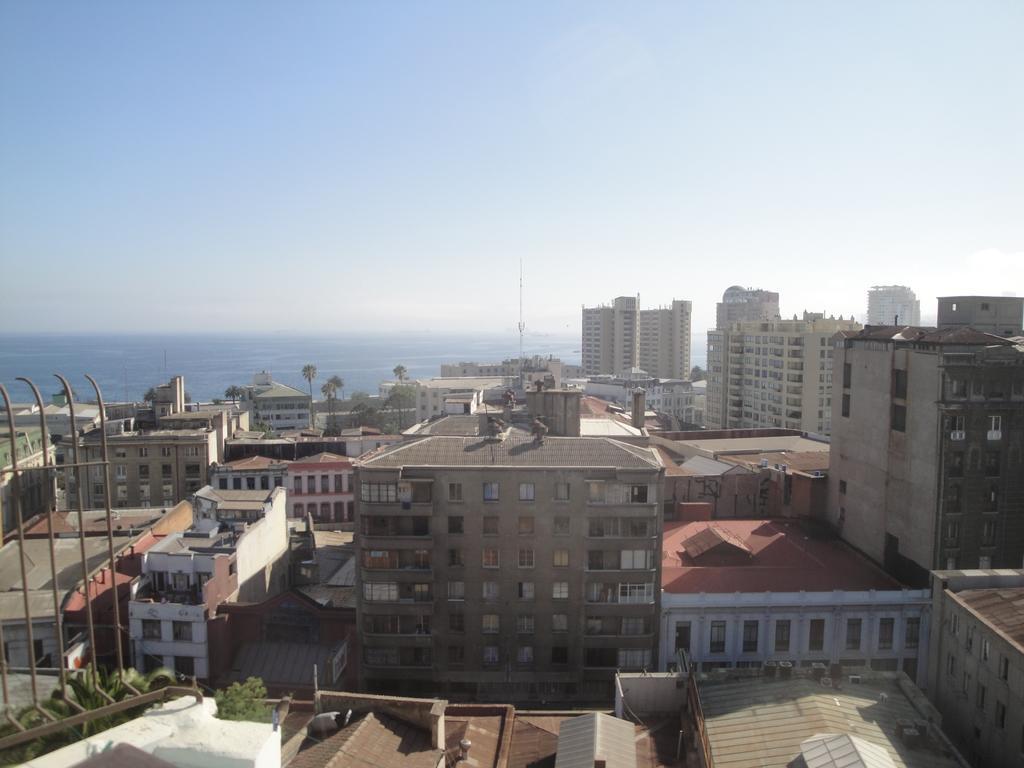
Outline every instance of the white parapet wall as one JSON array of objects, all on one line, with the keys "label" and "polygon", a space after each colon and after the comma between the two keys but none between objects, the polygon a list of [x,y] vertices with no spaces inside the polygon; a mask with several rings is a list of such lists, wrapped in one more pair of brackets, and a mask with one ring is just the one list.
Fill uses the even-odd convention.
[{"label": "white parapet wall", "polygon": [[281,734],[269,723],[241,722],[216,719],[216,702],[209,697],[198,703],[194,697],[186,696],[153,709],[138,718],[28,762],[30,768],[67,768],[120,744],[128,744],[181,768],[281,768]]}]

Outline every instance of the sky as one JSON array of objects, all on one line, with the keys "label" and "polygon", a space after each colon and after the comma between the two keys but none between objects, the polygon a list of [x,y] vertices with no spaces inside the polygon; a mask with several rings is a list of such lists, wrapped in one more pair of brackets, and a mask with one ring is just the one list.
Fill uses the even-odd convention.
[{"label": "sky", "polygon": [[637,293],[644,308],[689,298],[695,334],[714,324],[715,302],[731,284],[778,290],[784,316],[808,310],[862,317],[871,284],[907,284],[919,294],[924,321],[934,318],[935,295],[1024,293],[1024,4],[1016,0],[970,2],[807,1],[523,2],[63,2],[0,0],[0,328],[5,331],[513,332],[519,319],[519,269],[524,275],[523,309],[529,334],[578,335],[581,307]]}]

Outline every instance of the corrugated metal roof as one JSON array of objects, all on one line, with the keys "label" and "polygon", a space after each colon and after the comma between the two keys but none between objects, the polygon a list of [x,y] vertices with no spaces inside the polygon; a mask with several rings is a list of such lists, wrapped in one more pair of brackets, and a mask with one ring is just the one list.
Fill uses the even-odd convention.
[{"label": "corrugated metal roof", "polygon": [[1024,647],[1024,586],[1015,588],[993,588],[966,590],[955,593],[956,597],[987,623],[1009,638],[1019,646]]},{"label": "corrugated metal roof", "polygon": [[606,768],[636,768],[636,733],[633,723],[600,713],[590,713],[561,722],[555,768],[594,768],[596,760],[604,761]]}]

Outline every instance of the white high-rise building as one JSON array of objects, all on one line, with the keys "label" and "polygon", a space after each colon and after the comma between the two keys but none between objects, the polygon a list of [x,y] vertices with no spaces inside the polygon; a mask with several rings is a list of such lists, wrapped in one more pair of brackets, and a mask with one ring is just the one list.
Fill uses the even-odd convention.
[{"label": "white high-rise building", "polygon": [[612,304],[588,308],[584,307],[582,311],[582,363],[585,375],[613,374],[618,375],[628,373],[637,365],[638,297],[623,296],[615,299]]},{"label": "white high-rise building", "polygon": [[673,300],[670,306],[653,309],[642,309],[639,314],[639,330],[638,353],[639,367],[655,378],[670,379],[689,379],[691,367],[691,323],[692,305],[690,301]]},{"label": "white high-rise building", "polygon": [[897,285],[873,286],[868,293],[868,302],[867,325],[883,325],[887,326],[900,325],[916,326],[920,325],[920,303],[915,294],[909,287]]}]

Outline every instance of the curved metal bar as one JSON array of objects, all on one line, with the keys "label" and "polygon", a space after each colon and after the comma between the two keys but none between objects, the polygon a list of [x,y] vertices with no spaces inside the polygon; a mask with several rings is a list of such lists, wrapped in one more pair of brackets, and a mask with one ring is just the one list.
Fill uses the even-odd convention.
[{"label": "curved metal bar", "polygon": [[[91,653],[95,662],[96,647],[95,634],[89,585],[89,572],[85,546],[84,506],[83,493],[83,486],[80,467],[75,466],[77,509],[80,518],[79,531],[79,540],[82,575],[82,586],[85,598],[87,624]],[[76,424],[72,389],[66,378],[59,374],[53,374],[62,384],[69,408],[69,417],[72,425]],[[76,466],[79,461],[79,440],[76,432],[73,442],[73,462]],[[94,686],[99,689],[96,663],[90,664]],[[104,461],[108,458],[104,455]],[[88,474],[85,481],[88,482]]]},{"label": "curved metal bar", "polygon": [[[114,615],[114,643],[116,651],[117,666],[119,674],[124,671],[122,644],[119,597],[116,576],[116,565],[114,553],[109,464],[104,468],[105,509],[108,552]],[[102,455],[106,461],[108,454],[105,409],[103,398],[99,386],[91,375],[85,374],[86,378],[92,386],[96,395],[100,415],[101,447]]]},{"label": "curved metal bar", "polygon": [[49,495],[51,484],[49,472],[49,438],[44,411],[45,407],[38,387],[29,379],[25,377],[17,377],[17,381],[22,381],[31,389],[40,412],[40,427],[45,450],[43,456],[44,467],[47,473],[47,501],[46,508],[53,603],[54,609],[55,631],[58,645],[59,661],[58,660],[61,694],[62,698],[67,699],[67,680],[64,659],[65,648],[64,643],[62,614],[58,587],[55,548],[55,538],[53,524],[53,513],[56,500],[50,500]]},{"label": "curved metal bar", "polygon": [[12,404],[6,388],[0,383],[0,392],[6,408],[11,449],[12,486],[11,493],[12,503],[17,531],[25,624],[33,706],[38,707],[38,688],[36,674],[36,663],[32,620],[27,579],[27,570],[25,561],[24,524],[21,497],[21,483],[17,452],[17,441]]}]

